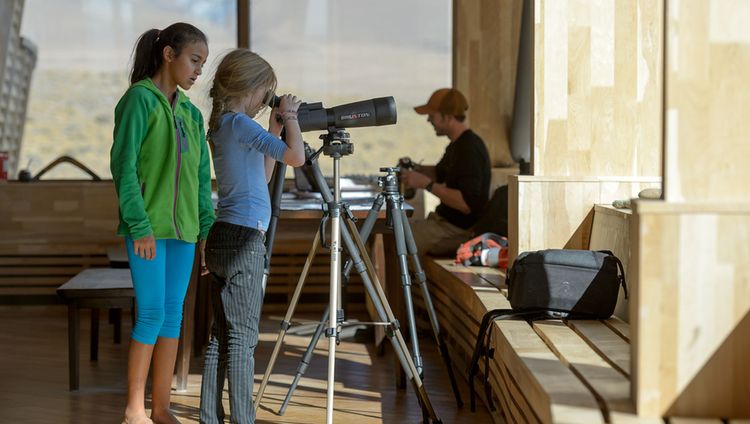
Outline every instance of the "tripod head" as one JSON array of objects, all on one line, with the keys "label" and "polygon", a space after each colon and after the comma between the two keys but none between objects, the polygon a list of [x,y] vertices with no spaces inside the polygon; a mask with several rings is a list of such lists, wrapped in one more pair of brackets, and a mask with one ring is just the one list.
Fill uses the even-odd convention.
[{"label": "tripod head", "polygon": [[339,159],[340,157],[353,154],[353,145],[350,141],[350,134],[343,129],[333,128],[329,128],[328,133],[324,134],[319,137],[323,142],[322,151],[324,155]]},{"label": "tripod head", "polygon": [[[401,169],[398,167],[384,167],[379,169],[381,172],[385,172],[386,175],[378,177],[378,186],[381,188],[384,195],[392,201],[399,205],[399,210],[402,200],[403,202],[403,197],[400,192],[399,185],[398,173]],[[385,224],[387,228],[393,228],[393,219],[391,210],[387,207],[386,212],[386,220]]]},{"label": "tripod head", "polygon": [[394,195],[392,194],[400,195],[398,175],[400,171],[400,167],[384,167],[379,169],[381,173],[385,171],[386,175],[378,177],[378,186],[382,188],[384,193]]},{"label": "tripod head", "polygon": [[343,129],[333,127],[329,127],[328,132],[319,136],[320,139],[323,140],[323,146],[318,150],[311,154],[307,155],[306,164],[311,165],[321,153],[332,158],[336,159],[353,154],[353,145],[350,141],[350,134]]}]

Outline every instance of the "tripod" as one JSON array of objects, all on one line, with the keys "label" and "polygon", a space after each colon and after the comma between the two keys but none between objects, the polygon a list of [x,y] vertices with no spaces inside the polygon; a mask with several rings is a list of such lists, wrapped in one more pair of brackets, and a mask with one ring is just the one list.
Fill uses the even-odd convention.
[{"label": "tripod", "polygon": [[[307,165],[312,168],[314,177],[324,201],[324,215],[321,221],[320,230],[315,237],[285,317],[281,323],[280,331],[255,401],[255,407],[258,408],[285,335],[291,324],[291,320],[319,241],[325,238],[326,222],[331,221],[331,249],[330,287],[328,311],[335,311],[328,314],[328,325],[324,332],[329,341],[326,423],[332,423],[333,416],[335,362],[335,351],[339,336],[340,327],[344,322],[344,310],[337,308],[340,302],[341,270],[340,252],[342,239],[352,262],[352,265],[360,275],[368,295],[371,299],[382,325],[386,325],[386,332],[407,378],[411,381],[421,407],[424,421],[436,423],[442,422],[437,416],[428,397],[419,372],[410,356],[396,319],[389,305],[362,240],[353,221],[353,217],[346,204],[341,202],[339,166],[341,157],[352,154],[353,146],[349,141],[349,134],[340,129],[330,128],[327,134],[322,135],[323,148],[308,157]],[[333,158],[334,182],[333,196],[315,160],[321,152],[325,155]],[[342,218],[345,225],[341,225]]]},{"label": "tripod", "polygon": [[[417,280],[420,287],[435,339],[447,370],[455,398],[460,408],[463,404],[453,371],[452,362],[438,322],[414,240],[403,206],[403,197],[399,191],[397,172],[400,168],[380,168],[386,175],[378,178],[378,185],[383,189],[375,199],[359,232],[361,239],[367,240],[378,217],[378,213],[385,202],[387,215],[386,226],[393,229],[395,239],[408,322],[414,363],[421,377],[423,377],[423,363],[418,340],[411,294],[411,278],[408,271],[407,253],[412,262]],[[297,371],[279,411],[282,416],[298,383],[310,364],[314,349],[323,333],[324,322],[329,318],[327,308],[307,348],[300,361]],[[349,258],[343,268],[343,282],[346,283],[354,261]]]},{"label": "tripod", "polygon": [[[413,359],[422,377],[422,358],[420,353],[411,294],[411,279],[407,262],[407,253],[411,260],[418,283],[420,287],[435,339],[449,375],[453,393],[459,407],[463,406],[463,402],[460,396],[447,346],[444,340],[426,281],[426,276],[421,264],[411,228],[403,206],[403,197],[400,192],[397,173],[400,168],[379,168],[387,174],[378,178],[378,183],[382,190],[376,198],[363,224],[360,234],[362,239],[367,240],[374,225],[379,211],[385,199],[387,215],[386,226],[393,229],[396,245],[396,250],[399,261],[401,278],[409,328],[413,351]],[[348,261],[344,268],[345,276],[351,271],[352,262]]]}]

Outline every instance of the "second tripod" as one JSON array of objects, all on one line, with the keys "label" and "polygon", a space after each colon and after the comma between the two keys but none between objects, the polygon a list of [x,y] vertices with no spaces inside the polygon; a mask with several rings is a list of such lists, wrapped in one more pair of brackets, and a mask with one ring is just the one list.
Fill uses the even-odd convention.
[{"label": "second tripod", "polygon": [[[411,339],[413,359],[421,376],[423,363],[420,351],[411,291],[412,285],[407,258],[410,258],[416,280],[421,290],[425,308],[429,318],[434,337],[447,370],[452,388],[458,407],[464,406],[462,401],[453,370],[452,363],[440,326],[434,307],[411,228],[403,206],[404,198],[399,189],[398,174],[400,169],[396,167],[379,168],[387,174],[378,178],[378,184],[382,190],[376,198],[361,228],[360,235],[364,240],[368,239],[384,201],[386,205],[386,226],[393,230],[406,311]],[[348,275],[351,269],[351,260],[345,266],[343,275]]]},{"label": "second tripod", "polygon": [[[434,336],[448,373],[453,393],[459,408],[463,404],[454,373],[452,363],[431,298],[410,225],[403,206],[403,197],[399,191],[398,176],[399,168],[379,168],[387,174],[378,178],[378,185],[382,189],[375,199],[359,232],[362,241],[368,239],[377,220],[380,211],[385,203],[386,209],[386,227],[392,229],[394,235],[408,328],[411,341],[412,358],[420,376],[424,377],[422,356],[420,350],[412,297],[412,282],[407,261],[407,256],[410,260],[424,301],[424,306],[428,315]],[[329,317],[329,310],[326,309],[301,360],[287,394],[278,413],[283,414],[298,383],[310,364],[314,351],[324,331],[325,323]],[[347,282],[354,263],[351,257],[345,264],[342,273],[343,284]]]}]

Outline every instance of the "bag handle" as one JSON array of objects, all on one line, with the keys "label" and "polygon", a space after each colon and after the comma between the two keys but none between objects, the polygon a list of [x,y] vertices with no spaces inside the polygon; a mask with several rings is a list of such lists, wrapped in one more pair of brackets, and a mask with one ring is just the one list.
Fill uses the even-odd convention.
[{"label": "bag handle", "polygon": [[619,277],[621,285],[622,285],[624,292],[625,299],[628,299],[628,290],[626,282],[625,275],[624,267],[620,259],[613,255],[613,257],[615,260],[619,269],[620,273],[620,277]]},{"label": "bag handle", "polygon": [[625,299],[628,299],[628,290],[625,277],[625,273],[623,264],[617,256],[613,254],[613,252],[609,250],[598,250],[597,252],[605,253],[612,257],[616,262],[617,265],[620,272],[619,281],[623,288]]}]

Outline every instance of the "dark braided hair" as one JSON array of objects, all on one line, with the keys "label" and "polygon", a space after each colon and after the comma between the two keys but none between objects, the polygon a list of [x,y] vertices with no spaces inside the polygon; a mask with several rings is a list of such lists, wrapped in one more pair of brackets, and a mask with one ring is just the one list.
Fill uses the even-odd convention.
[{"label": "dark braided hair", "polygon": [[165,46],[170,46],[178,57],[184,46],[190,43],[201,41],[207,44],[207,38],[204,33],[194,26],[187,23],[175,23],[162,30],[151,29],[142,34],[139,38],[134,49],[133,56],[133,66],[130,75],[130,83],[133,84],[143,79],[153,76],[161,66],[163,61],[162,52]]}]

